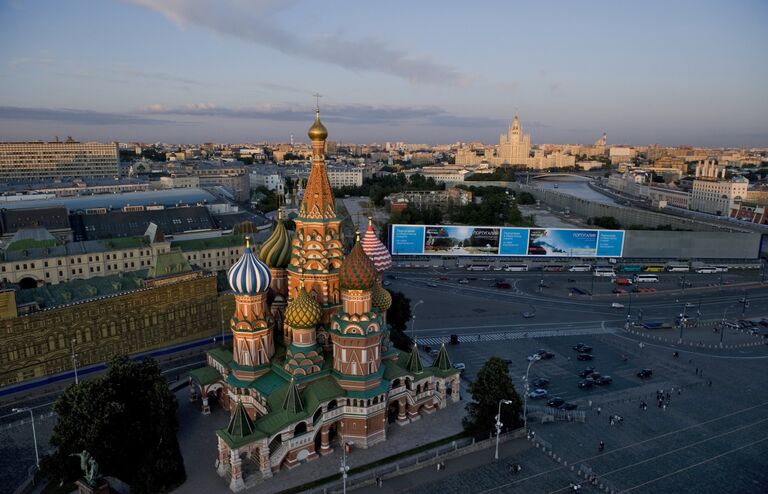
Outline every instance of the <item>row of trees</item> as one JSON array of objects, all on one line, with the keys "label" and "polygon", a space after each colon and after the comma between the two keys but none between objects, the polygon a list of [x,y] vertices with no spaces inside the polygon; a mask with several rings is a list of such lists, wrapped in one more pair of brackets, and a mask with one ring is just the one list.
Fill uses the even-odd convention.
[{"label": "row of trees", "polygon": [[426,178],[420,174],[414,174],[409,177],[402,173],[398,173],[393,175],[386,175],[373,177],[364,179],[362,187],[342,187],[335,190],[337,197],[346,195],[355,196],[367,196],[376,205],[380,206],[384,204],[384,198],[392,193],[401,192],[408,190],[426,191],[427,190],[444,190],[444,184],[435,182],[433,178]]}]

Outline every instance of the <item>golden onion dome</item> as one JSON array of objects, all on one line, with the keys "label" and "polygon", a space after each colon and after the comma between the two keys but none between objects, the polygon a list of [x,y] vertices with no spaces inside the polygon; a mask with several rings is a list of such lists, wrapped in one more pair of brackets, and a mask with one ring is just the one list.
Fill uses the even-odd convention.
[{"label": "golden onion dome", "polygon": [[391,295],[388,290],[387,290],[380,285],[375,283],[372,293],[372,303],[375,308],[381,313],[385,313],[389,309],[392,304],[392,299]]},{"label": "golden onion dome", "polygon": [[316,112],[316,118],[314,123],[308,131],[308,135],[311,141],[325,141],[328,136],[328,132],[325,126],[321,123],[319,115],[319,109]]},{"label": "golden onion dome", "polygon": [[322,315],[322,310],[319,303],[312,299],[306,291],[302,283],[297,297],[290,301],[285,310],[285,323],[294,328],[310,328],[317,325]]},{"label": "golden onion dome", "polygon": [[263,243],[258,256],[271,268],[284,268],[288,266],[290,259],[291,246],[290,241],[290,236],[286,229],[282,220],[279,220],[274,229],[270,237]]}]

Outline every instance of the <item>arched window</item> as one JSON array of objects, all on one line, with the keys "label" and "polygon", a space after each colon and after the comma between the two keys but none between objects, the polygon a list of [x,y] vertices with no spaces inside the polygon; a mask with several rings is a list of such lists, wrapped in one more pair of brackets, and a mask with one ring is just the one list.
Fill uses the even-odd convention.
[{"label": "arched window", "polygon": [[307,424],[304,422],[299,422],[294,429],[294,436],[299,436],[297,435],[303,434],[307,432]]}]

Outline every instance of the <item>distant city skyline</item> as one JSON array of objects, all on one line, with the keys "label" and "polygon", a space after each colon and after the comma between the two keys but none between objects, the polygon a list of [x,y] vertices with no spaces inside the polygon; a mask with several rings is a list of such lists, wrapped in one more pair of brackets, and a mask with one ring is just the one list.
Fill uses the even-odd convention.
[{"label": "distant city skyline", "polygon": [[308,1],[180,0],[69,1],[65,9],[52,0],[25,2],[3,0],[0,7],[0,140],[49,140],[71,136],[77,140],[164,142],[171,143],[289,141],[307,142],[306,129],[312,118],[313,92],[322,93],[320,104],[330,140],[359,143],[395,141],[437,143],[480,141],[494,144],[517,112],[533,143],[592,143],[606,131],[609,144],[721,147],[768,147],[768,92],[764,88],[768,67],[761,61],[768,46],[768,4],[759,0],[735,2],[698,1],[621,3],[607,1],[497,2],[456,3],[391,1],[381,5],[342,0],[320,4]]}]

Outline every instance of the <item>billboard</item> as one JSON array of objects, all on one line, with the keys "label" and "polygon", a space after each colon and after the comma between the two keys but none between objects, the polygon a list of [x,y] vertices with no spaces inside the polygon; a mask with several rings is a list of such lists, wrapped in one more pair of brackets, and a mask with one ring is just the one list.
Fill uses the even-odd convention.
[{"label": "billboard", "polygon": [[535,228],[463,226],[456,225],[390,225],[390,252],[394,255],[503,256],[582,257],[622,257],[625,232],[622,230],[598,230]]}]

